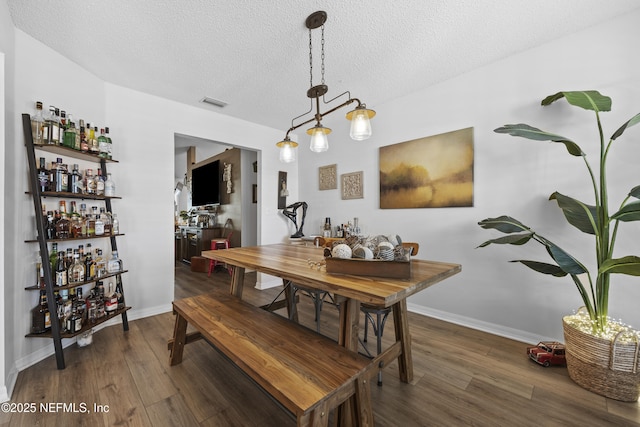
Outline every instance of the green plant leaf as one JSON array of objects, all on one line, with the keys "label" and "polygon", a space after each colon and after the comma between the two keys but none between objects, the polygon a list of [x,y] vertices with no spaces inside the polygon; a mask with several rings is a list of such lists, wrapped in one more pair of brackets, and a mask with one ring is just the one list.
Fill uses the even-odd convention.
[{"label": "green plant leaf", "polygon": [[536,261],[522,260],[513,260],[509,262],[519,262],[530,268],[535,271],[540,273],[552,275],[556,277],[562,277],[568,274],[559,267],[559,266],[552,264],[545,263]]},{"label": "green plant leaf", "polygon": [[635,202],[629,203],[624,206],[617,212],[611,216],[611,219],[616,219],[620,221],[627,222],[636,221],[640,220],[640,201],[633,201]]},{"label": "green plant leaf", "polygon": [[624,124],[612,135],[611,139],[614,140],[616,139],[623,134],[626,129],[639,123],[640,123],[640,113],[638,113],[628,121]]},{"label": "green plant leaf", "polygon": [[617,273],[631,275],[636,276],[640,276],[640,257],[634,256],[624,256],[626,257],[615,259],[608,259],[604,261],[601,265],[599,269],[599,274],[608,273]]},{"label": "green plant leaf", "polygon": [[558,246],[549,240],[538,235],[541,241],[546,247],[549,254],[556,262],[562,270],[569,274],[575,275],[587,273],[588,271],[584,265]]},{"label": "green plant leaf", "polygon": [[599,231],[594,226],[598,227],[598,220],[597,207],[592,205],[588,205],[570,197],[564,195],[558,192],[554,192],[549,198],[549,200],[556,200],[559,206],[562,210],[565,217],[569,223],[583,232],[596,235]]},{"label": "green plant leaf", "polygon": [[640,199],[640,185],[635,187],[629,192],[629,196]]},{"label": "green plant leaf", "polygon": [[503,244],[522,245],[528,242],[532,237],[534,233],[528,233],[524,234],[512,234],[498,238],[486,241],[477,247],[484,247],[490,244]]},{"label": "green plant leaf", "polygon": [[494,132],[499,133],[508,134],[512,136],[516,136],[539,141],[549,141],[563,143],[570,154],[574,156],[582,156],[585,154],[578,145],[569,139],[562,136],[546,132],[528,125],[526,124],[508,124],[494,130]]},{"label": "green plant leaf", "polygon": [[548,96],[540,103],[544,106],[549,105],[559,99],[565,98],[569,104],[580,107],[584,109],[598,112],[609,111],[611,110],[611,98],[600,94],[598,91],[590,90],[588,91],[567,91],[559,92],[553,95]]},{"label": "green plant leaf", "polygon": [[528,231],[531,229],[517,220],[511,217],[505,215],[495,218],[487,218],[477,223],[484,229],[495,229],[500,231],[504,233],[512,233],[517,232]]}]

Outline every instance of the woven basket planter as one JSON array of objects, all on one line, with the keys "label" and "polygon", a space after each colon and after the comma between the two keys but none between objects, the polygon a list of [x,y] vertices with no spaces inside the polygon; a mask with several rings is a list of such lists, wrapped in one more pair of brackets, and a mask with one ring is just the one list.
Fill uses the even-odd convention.
[{"label": "woven basket planter", "polygon": [[571,379],[579,385],[586,389],[609,398],[627,402],[633,402],[638,401],[640,394],[640,366],[638,362],[640,350],[640,345],[637,331],[629,329],[618,333],[615,338],[611,340],[594,336],[574,327],[563,318],[563,327],[565,340],[567,369]]}]

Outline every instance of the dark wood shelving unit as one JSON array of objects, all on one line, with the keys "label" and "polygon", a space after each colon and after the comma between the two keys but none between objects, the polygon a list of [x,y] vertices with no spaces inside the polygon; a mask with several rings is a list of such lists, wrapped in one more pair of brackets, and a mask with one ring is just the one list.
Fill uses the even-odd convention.
[{"label": "dark wood shelving unit", "polygon": [[[106,163],[119,163],[115,160],[104,158],[95,154],[82,152],[71,148],[57,145],[50,145],[34,144],[31,127],[31,118],[29,114],[22,114],[22,121],[29,168],[29,189],[26,193],[31,195],[33,201],[36,221],[37,239],[24,241],[38,243],[41,257],[48,307],[51,314],[51,330],[42,334],[34,334],[30,333],[24,336],[31,338],[48,338],[53,340],[57,367],[59,369],[65,369],[64,353],[62,345],[62,339],[75,337],[102,323],[115,318],[121,316],[124,331],[129,330],[127,312],[131,307],[127,306],[109,313],[93,322],[86,323],[80,330],[73,333],[63,333],[56,314],[57,310],[54,292],[63,289],[69,289],[93,283],[109,277],[116,277],[116,281],[120,286],[123,297],[124,289],[120,276],[128,270],[108,274],[99,278],[61,287],[54,286],[51,266],[49,260],[49,254],[48,243],[84,240],[109,237],[112,251],[117,250],[116,238],[124,234],[58,239],[46,239],[44,220],[42,209],[42,198],[49,197],[94,200],[104,201],[105,208],[108,212],[112,212],[111,200],[121,198],[63,192],[41,191],[38,180],[38,167],[36,161],[36,150],[93,162],[99,164],[103,176],[107,176]],[[42,287],[33,286],[24,288],[29,291],[41,291]]]}]

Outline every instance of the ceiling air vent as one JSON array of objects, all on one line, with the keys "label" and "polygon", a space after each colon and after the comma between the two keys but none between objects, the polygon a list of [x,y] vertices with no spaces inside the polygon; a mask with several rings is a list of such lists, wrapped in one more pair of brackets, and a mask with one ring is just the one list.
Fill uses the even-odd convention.
[{"label": "ceiling air vent", "polygon": [[226,106],[227,104],[226,102],[213,98],[204,96],[200,101],[200,102],[218,107],[222,108]]}]

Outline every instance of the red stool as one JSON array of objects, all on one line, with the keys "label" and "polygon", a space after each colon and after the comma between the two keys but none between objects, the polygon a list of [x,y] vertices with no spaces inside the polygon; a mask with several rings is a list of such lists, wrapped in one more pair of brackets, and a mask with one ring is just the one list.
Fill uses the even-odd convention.
[{"label": "red stool", "polygon": [[[217,238],[211,239],[211,250],[226,249],[230,248],[230,239],[234,231],[230,231],[226,237]],[[215,260],[211,259],[209,265],[208,277],[210,276],[219,262]],[[227,268],[230,275],[232,274],[232,268]]]}]

